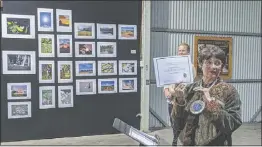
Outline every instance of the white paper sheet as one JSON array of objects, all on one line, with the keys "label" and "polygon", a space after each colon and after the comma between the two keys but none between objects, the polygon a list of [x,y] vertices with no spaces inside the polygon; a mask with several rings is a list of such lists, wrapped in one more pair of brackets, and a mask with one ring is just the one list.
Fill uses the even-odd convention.
[{"label": "white paper sheet", "polygon": [[156,79],[157,87],[162,87],[165,85],[173,84],[181,82],[184,83],[192,83],[193,81],[193,71],[190,56],[170,56],[172,57],[168,57],[154,58],[154,67]]}]

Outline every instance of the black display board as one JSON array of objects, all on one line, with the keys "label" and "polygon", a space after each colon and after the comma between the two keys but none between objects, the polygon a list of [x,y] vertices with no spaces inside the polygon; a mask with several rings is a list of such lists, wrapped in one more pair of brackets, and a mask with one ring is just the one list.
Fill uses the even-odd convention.
[{"label": "black display board", "polygon": [[[140,70],[139,66],[140,54],[139,50],[140,44],[141,13],[142,1],[3,1],[3,5],[2,14],[10,14],[31,15],[35,15],[35,39],[1,38],[1,56],[3,51],[35,51],[36,63],[36,74],[4,74],[1,67],[1,142],[11,141],[41,139],[63,137],[70,137],[94,135],[117,133],[118,131],[111,126],[115,117],[119,118],[136,128],[139,129],[140,121],[136,116],[140,111]],[[117,45],[117,57],[107,58],[75,58],[74,43],[76,40],[74,37],[74,22],[102,23],[107,24],[124,24],[137,25],[137,40],[119,40],[118,37],[114,40],[98,40],[97,38],[89,41],[116,41]],[[98,76],[96,70],[96,77],[75,77],[75,61],[84,61],[89,60],[96,61],[96,69],[97,71],[97,61],[106,60],[137,60],[137,75],[131,75]],[[82,79],[95,78],[96,80],[102,78],[126,78],[124,77],[137,78],[137,92],[125,93],[104,94],[88,95],[76,95],[76,79]],[[43,58],[39,59],[38,54],[38,34],[54,34],[55,38],[55,48],[56,50],[56,35],[63,34],[73,35],[73,57],[58,58],[55,50],[56,57],[50,58]],[[27,100],[7,100],[7,83],[18,83],[21,82],[31,82],[31,99]],[[38,32],[37,27],[37,8],[52,8],[54,11],[54,32]],[[23,102],[25,101],[31,101],[31,106],[32,116],[28,118],[8,119],[7,115],[8,111],[8,102]],[[49,109],[39,109],[39,86],[55,86],[56,90],[56,107]],[[72,32],[68,33],[60,33],[56,31],[56,9],[72,10],[72,17],[73,23]],[[55,83],[49,83],[43,84],[38,82],[39,70],[39,60],[48,60],[55,61]],[[58,108],[58,95],[57,86],[72,85],[74,97],[74,106],[70,108]],[[58,83],[57,74],[57,61],[73,61],[73,83]],[[136,54],[131,54],[131,50],[136,50]],[[87,40],[76,39],[79,41],[85,41]],[[119,68],[117,63],[117,70]],[[98,82],[97,87],[98,92]]]}]

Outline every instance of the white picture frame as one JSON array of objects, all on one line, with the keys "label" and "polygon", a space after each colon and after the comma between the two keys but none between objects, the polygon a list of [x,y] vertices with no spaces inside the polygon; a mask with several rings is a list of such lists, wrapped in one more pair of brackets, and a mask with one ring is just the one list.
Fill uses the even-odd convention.
[{"label": "white picture frame", "polygon": [[137,60],[119,60],[119,75],[137,75]]},{"label": "white picture frame", "polygon": [[[136,40],[137,38],[137,25],[129,25],[119,24],[118,27],[118,39],[121,40]],[[128,31],[130,32],[127,32]]]},{"label": "white picture frame", "polygon": [[68,10],[56,9],[56,31],[59,32],[72,32],[72,10]]},{"label": "white picture frame", "polygon": [[[73,66],[72,61],[59,61],[57,62],[58,74],[58,83],[72,83],[73,81]],[[65,76],[66,73],[61,73],[62,69],[63,68],[67,67],[63,65],[69,65],[69,70],[70,68],[69,73],[69,78],[67,78],[61,77],[61,75]],[[67,70],[66,72],[68,72]]]},{"label": "white picture frame", "polygon": [[137,92],[137,78],[119,78],[119,93],[126,93],[133,92]]},{"label": "white picture frame", "polygon": [[[35,16],[33,15],[26,15],[8,14],[2,14],[2,38],[10,38],[31,39],[35,39]],[[12,25],[14,21],[18,24],[22,25],[24,30],[23,29],[23,33],[18,33],[19,30],[13,29],[12,28],[12,33],[10,29],[8,29],[8,21],[10,27]],[[23,24],[26,22],[27,22],[27,24]],[[29,29],[28,29],[28,25],[29,25]],[[28,31],[26,31],[29,30],[29,34]],[[19,21],[20,19],[20,23]],[[22,20],[24,21],[21,21]],[[13,33],[14,32],[16,33]]]},{"label": "white picture frame", "polygon": [[97,42],[97,57],[117,57],[117,46],[116,42]]},{"label": "white picture frame", "polygon": [[[39,63],[39,83],[55,83],[55,66],[54,61],[44,60],[40,60]],[[51,65],[51,67],[49,66],[46,65]],[[48,79],[43,78],[45,77]],[[49,74],[51,73],[51,75]],[[51,72],[50,71],[51,69]]]},{"label": "white picture frame", "polygon": [[107,24],[97,23],[97,39],[116,39],[116,24]]},{"label": "white picture frame", "polygon": [[[25,118],[30,118],[32,116],[31,111],[31,102],[29,101],[25,102],[8,102],[8,119],[12,119]],[[23,114],[24,113],[26,114]]]},{"label": "white picture frame", "polygon": [[108,60],[104,61],[98,61],[98,75],[101,76],[113,75],[117,75],[117,61],[115,60]]},{"label": "white picture frame", "polygon": [[72,57],[73,53],[72,52],[73,49],[72,48],[73,44],[72,46],[72,35],[57,35],[57,57]]},{"label": "white picture frame", "polygon": [[[56,93],[55,92],[55,86],[40,86],[39,89],[39,109],[47,109],[54,108],[56,107],[55,98]],[[43,95],[44,93],[45,91],[45,95]]]},{"label": "white picture frame", "polygon": [[[74,31],[75,39],[95,39],[95,23],[82,23],[78,22],[80,23],[74,23]],[[83,29],[87,30],[84,33]],[[88,35],[86,34],[91,33],[91,36],[90,34]],[[91,29],[90,31],[88,30]]]},{"label": "white picture frame", "polygon": [[78,76],[96,76],[96,62],[94,61],[75,61],[75,73],[76,71],[75,75]]},{"label": "white picture frame", "polygon": [[76,95],[91,95],[96,94],[96,79],[80,79],[76,80]]},{"label": "white picture frame", "polygon": [[45,8],[37,8],[37,15],[38,27],[38,31],[47,32],[53,32],[54,30],[54,22],[53,9]]},{"label": "white picture frame", "polygon": [[36,74],[36,64],[35,66],[36,60],[35,55],[35,51],[2,51],[2,58],[3,74]]},{"label": "white picture frame", "polygon": [[96,46],[95,42],[90,42],[76,41],[75,44],[75,57],[95,57],[96,55]]},{"label": "white picture frame", "polygon": [[[73,107],[74,105],[73,90],[73,86],[58,86],[58,108],[64,108]],[[67,100],[68,103],[67,104],[63,101]]]},{"label": "white picture frame", "polygon": [[[101,94],[116,93],[117,93],[118,87],[117,89],[118,85],[117,82],[117,78],[111,78],[109,79],[98,79],[98,93]],[[104,89],[109,89],[109,88],[111,89],[112,87],[112,90],[106,90]],[[111,84],[111,88],[110,86]]]},{"label": "white picture frame", "polygon": [[29,82],[26,82],[22,83],[7,83],[7,99],[10,100],[20,100],[31,99],[31,83]]},{"label": "white picture frame", "polygon": [[[54,35],[50,34],[38,34],[38,56],[41,57],[55,57],[55,42]],[[51,46],[51,52],[49,49]],[[51,40],[51,44],[50,42]]]}]

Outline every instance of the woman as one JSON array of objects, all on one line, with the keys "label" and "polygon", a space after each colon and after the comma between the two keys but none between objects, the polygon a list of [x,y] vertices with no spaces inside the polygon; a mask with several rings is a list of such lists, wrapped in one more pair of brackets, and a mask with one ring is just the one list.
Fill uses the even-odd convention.
[{"label": "woman", "polygon": [[241,116],[241,102],[237,90],[231,85],[220,80],[219,76],[225,64],[226,57],[224,51],[216,46],[206,46],[202,48],[199,54],[199,58],[198,59],[199,65],[203,72],[203,76],[201,80],[192,84],[185,86],[183,84],[179,84],[173,91],[171,91],[173,98],[172,102],[175,103],[172,114],[172,118],[183,123],[179,123],[184,125],[179,127],[183,130],[183,134],[181,138],[183,145],[214,145],[218,146],[223,145],[232,145],[232,140],[231,135],[236,129],[240,127],[242,123]]}]

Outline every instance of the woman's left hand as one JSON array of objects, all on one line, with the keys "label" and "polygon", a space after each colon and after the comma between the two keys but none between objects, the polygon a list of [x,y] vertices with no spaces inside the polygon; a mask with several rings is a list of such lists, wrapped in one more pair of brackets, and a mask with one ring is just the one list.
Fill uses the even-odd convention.
[{"label": "woman's left hand", "polygon": [[218,112],[219,111],[221,107],[219,103],[214,100],[210,100],[212,101],[206,101],[206,110],[209,112]]}]

